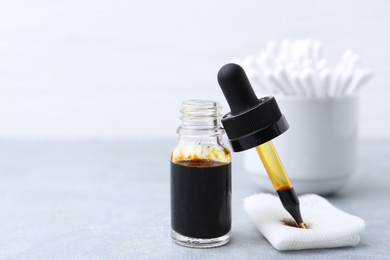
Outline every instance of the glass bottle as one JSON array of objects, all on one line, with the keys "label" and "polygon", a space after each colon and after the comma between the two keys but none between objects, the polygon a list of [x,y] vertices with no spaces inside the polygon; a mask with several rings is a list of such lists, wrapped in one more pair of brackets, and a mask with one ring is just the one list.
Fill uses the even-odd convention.
[{"label": "glass bottle", "polygon": [[179,139],[171,154],[171,235],[173,240],[180,245],[203,248],[221,246],[230,241],[231,219],[231,158],[230,151],[222,142],[222,135],[225,131],[220,127],[221,107],[218,102],[201,100],[189,100],[183,102],[181,112],[181,125],[178,129]]}]

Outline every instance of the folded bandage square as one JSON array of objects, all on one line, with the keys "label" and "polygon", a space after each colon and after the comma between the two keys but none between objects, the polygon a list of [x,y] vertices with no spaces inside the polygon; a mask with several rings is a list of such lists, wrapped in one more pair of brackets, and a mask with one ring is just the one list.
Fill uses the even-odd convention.
[{"label": "folded bandage square", "polygon": [[332,205],[324,198],[314,194],[303,195],[299,197],[302,216],[304,221],[308,225],[309,229],[301,229],[287,225],[294,220],[283,207],[278,197],[274,195],[262,193],[248,197],[244,201],[244,208],[259,230],[274,247],[279,250],[294,250],[356,246],[360,240],[358,233],[365,228],[365,222],[360,218],[341,211]]}]

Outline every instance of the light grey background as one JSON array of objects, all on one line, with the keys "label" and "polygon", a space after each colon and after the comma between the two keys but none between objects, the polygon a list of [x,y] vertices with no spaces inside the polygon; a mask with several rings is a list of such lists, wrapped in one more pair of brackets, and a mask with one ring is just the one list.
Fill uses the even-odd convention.
[{"label": "light grey background", "polygon": [[202,98],[219,100],[227,108],[216,81],[216,74],[221,65],[234,59],[259,52],[270,39],[280,40],[286,38],[298,39],[310,37],[324,43],[326,56],[332,61],[336,61],[344,49],[351,48],[361,55],[362,65],[372,67],[375,73],[374,78],[361,93],[361,137],[390,138],[390,121],[385,118],[390,112],[389,94],[390,40],[388,32],[390,21],[390,1],[381,0],[317,1],[304,0],[294,1],[182,1],[176,0],[154,1],[42,1],[25,1],[1,1],[0,9],[0,137],[25,138],[130,138],[173,137],[178,123],[180,103],[183,99]]}]

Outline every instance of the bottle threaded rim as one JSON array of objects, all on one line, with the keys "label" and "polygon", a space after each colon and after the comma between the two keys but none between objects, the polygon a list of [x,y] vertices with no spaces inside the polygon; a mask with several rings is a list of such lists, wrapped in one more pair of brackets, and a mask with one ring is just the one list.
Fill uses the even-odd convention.
[{"label": "bottle threaded rim", "polygon": [[219,132],[223,131],[221,127],[221,113],[222,107],[218,102],[209,100],[187,100],[182,102],[182,106],[180,111],[182,114],[180,118],[182,123],[178,130],[179,132],[182,130],[213,130]]}]

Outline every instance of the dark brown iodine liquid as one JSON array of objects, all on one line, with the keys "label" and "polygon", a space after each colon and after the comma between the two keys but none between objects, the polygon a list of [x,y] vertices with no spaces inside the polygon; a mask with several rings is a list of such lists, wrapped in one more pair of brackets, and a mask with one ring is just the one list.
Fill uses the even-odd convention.
[{"label": "dark brown iodine liquid", "polygon": [[231,164],[207,160],[197,159],[189,161],[171,162],[171,218],[173,230],[182,235],[193,238],[203,238],[207,239],[220,237],[228,233],[231,228]]}]

